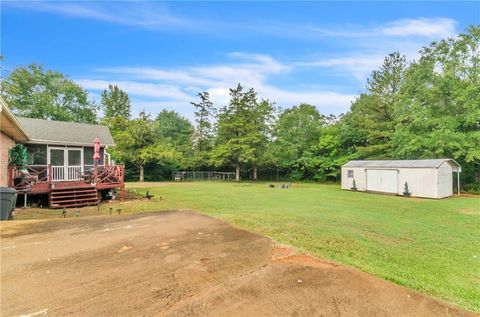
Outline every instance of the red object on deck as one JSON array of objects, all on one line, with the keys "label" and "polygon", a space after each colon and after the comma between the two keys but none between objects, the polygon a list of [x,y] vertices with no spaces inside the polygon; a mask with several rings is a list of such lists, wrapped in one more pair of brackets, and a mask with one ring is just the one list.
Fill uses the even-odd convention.
[{"label": "red object on deck", "polygon": [[98,137],[96,137],[94,141],[94,153],[93,157],[94,161],[98,161],[100,158],[100,141]]}]

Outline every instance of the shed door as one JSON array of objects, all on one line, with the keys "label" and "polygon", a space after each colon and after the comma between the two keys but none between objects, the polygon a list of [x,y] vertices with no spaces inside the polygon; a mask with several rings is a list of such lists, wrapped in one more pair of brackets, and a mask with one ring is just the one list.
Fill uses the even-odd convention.
[{"label": "shed door", "polygon": [[393,193],[397,194],[397,182],[398,172],[395,170],[367,170],[367,190],[380,192]]}]

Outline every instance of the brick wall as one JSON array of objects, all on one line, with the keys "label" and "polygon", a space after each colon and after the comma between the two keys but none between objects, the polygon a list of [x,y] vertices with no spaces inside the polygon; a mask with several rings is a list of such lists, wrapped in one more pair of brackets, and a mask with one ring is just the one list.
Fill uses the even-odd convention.
[{"label": "brick wall", "polygon": [[2,132],[0,132],[0,186],[5,187],[8,185],[8,157],[9,151],[15,144],[14,140]]}]

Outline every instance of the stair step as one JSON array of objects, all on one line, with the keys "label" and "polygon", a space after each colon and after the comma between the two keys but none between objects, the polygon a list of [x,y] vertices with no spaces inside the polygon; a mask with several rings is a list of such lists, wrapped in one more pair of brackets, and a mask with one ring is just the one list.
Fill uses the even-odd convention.
[{"label": "stair step", "polygon": [[52,193],[65,193],[78,192],[91,191],[98,190],[94,187],[87,187],[83,188],[71,188],[67,189],[63,188],[55,189],[52,188]]},{"label": "stair step", "polygon": [[79,204],[83,202],[98,202],[98,198],[96,197],[90,197],[88,198],[77,199],[59,200],[52,200],[52,204],[59,204],[66,203],[75,202]]},{"label": "stair step", "polygon": [[71,196],[76,195],[96,195],[97,193],[97,191],[95,190],[93,191],[83,191],[75,192],[57,193],[51,192],[52,197]]},{"label": "stair step", "polygon": [[97,197],[97,193],[92,193],[94,194],[83,194],[69,195],[55,196],[51,196],[52,200],[59,199],[72,198],[76,198],[93,197]]},{"label": "stair step", "polygon": [[53,201],[59,201],[69,199],[82,199],[93,198],[97,199],[99,197],[96,195],[78,195],[74,196],[69,196],[51,197],[52,202]]}]

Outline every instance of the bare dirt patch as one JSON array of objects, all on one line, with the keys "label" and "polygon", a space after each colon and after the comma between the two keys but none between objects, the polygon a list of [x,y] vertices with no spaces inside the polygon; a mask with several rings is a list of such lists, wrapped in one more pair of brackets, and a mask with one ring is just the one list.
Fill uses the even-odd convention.
[{"label": "bare dirt patch", "polygon": [[304,255],[299,255],[285,247],[275,246],[270,239],[236,228],[218,220],[192,212],[166,212],[153,214],[104,216],[36,221],[16,221],[1,224],[1,316],[13,316],[33,314],[55,316],[240,316],[476,316],[468,312],[350,268]]}]

